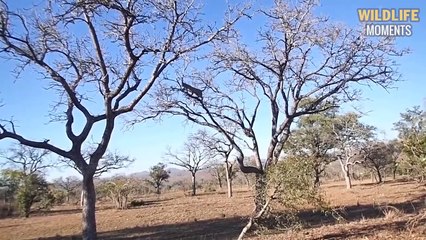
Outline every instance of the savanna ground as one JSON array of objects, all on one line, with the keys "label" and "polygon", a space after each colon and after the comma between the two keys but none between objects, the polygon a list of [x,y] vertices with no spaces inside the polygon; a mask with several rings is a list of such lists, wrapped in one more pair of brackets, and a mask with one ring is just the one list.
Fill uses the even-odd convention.
[{"label": "savanna ground", "polygon": [[[387,182],[379,185],[365,182],[355,182],[354,188],[347,191],[342,183],[332,183],[324,184],[322,188],[328,201],[335,210],[333,214],[326,215],[317,211],[307,209],[298,214],[304,222],[291,230],[274,230],[264,231],[262,235],[250,234],[248,238],[257,239],[426,239],[425,228],[426,217],[422,217],[425,205],[426,187],[416,182],[405,182],[400,180]],[[228,199],[225,194],[220,192],[210,193],[203,193],[195,197],[184,196],[183,192],[167,193],[159,198],[155,197],[145,198],[146,204],[142,207],[125,210],[116,210],[102,204],[97,211],[98,235],[100,239],[235,239],[247,221],[247,217],[253,209],[251,190],[238,189],[232,199]],[[18,218],[0,219],[0,239],[78,239],[81,227],[81,217],[80,210],[76,207],[64,206],[52,209],[49,213],[35,215],[27,219]]]}]

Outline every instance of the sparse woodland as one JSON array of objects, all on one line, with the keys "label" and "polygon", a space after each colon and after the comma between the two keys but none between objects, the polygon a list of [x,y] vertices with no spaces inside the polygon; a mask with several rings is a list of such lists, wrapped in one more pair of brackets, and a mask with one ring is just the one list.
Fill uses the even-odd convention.
[{"label": "sparse woodland", "polygon": [[[26,121],[18,121],[12,116],[0,115],[0,142],[12,141],[11,147],[0,150],[0,227],[15,231],[14,225],[6,222],[19,215],[29,219],[57,217],[57,226],[63,226],[59,218],[70,219],[71,227],[54,234],[46,223],[47,235],[38,231],[15,236],[6,234],[6,238],[33,238],[76,237],[90,240],[140,237],[169,239],[190,237],[235,238],[242,239],[266,232],[277,234],[278,238],[300,239],[299,233],[312,240],[311,230],[330,231],[356,221],[360,229],[352,229],[354,235],[341,235],[342,239],[355,239],[355,235],[367,235],[368,229],[361,226],[383,220],[392,227],[398,219],[404,222],[398,234],[410,233],[413,238],[423,235],[426,229],[419,228],[426,220],[424,200],[426,169],[426,108],[418,105],[406,110],[393,125],[399,136],[394,139],[382,139],[376,127],[365,123],[362,118],[366,114],[349,108],[352,103],[362,100],[364,87],[380,90],[389,90],[401,80],[398,61],[409,52],[397,47],[393,38],[367,38],[360,29],[349,27],[316,14],[318,2],[313,0],[286,1],[277,0],[267,9],[256,9],[248,3],[227,6],[218,23],[205,18],[201,1],[117,0],[49,0],[30,9],[17,7],[6,1],[0,0],[0,57],[15,64],[16,81],[26,71],[36,71],[37,81],[57,98],[43,114],[48,116],[50,124],[60,124],[62,137],[69,143],[66,147],[41,135],[36,137],[20,128]],[[160,163],[149,162],[151,167],[146,175],[126,174],[105,176],[138,161],[154,161],[149,159],[137,159],[119,151],[111,151],[111,139],[119,128],[134,128],[163,117],[184,121],[196,129],[184,142],[165,148]],[[262,27],[256,33],[256,45],[244,36],[239,25],[262,18]],[[77,176],[67,176],[49,180],[45,173],[52,168],[74,168]],[[398,184],[407,186],[398,203]],[[378,235],[391,236],[383,225]],[[114,230],[107,226],[108,217],[113,218]],[[79,226],[70,218],[79,213]],[[187,226],[192,226],[190,231],[176,231]],[[0,101],[0,109],[11,103]],[[320,233],[322,238],[333,236]]]}]

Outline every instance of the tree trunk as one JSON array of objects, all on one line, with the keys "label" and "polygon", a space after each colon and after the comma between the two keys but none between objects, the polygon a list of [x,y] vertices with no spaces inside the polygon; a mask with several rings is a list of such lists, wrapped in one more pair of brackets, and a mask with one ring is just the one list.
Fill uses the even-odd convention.
[{"label": "tree trunk", "polygon": [[255,212],[258,213],[259,213],[265,204],[266,203],[267,193],[267,184],[266,175],[264,174],[256,174],[255,191],[254,201],[255,203]]},{"label": "tree trunk", "polygon": [[380,170],[381,169],[376,168],[377,178],[378,176],[378,181],[376,182],[381,183],[383,182],[382,176]]},{"label": "tree trunk", "polygon": [[157,184],[155,188],[156,188],[156,194],[158,194],[158,196],[161,192],[160,191],[160,184]]},{"label": "tree trunk", "polygon": [[314,183],[314,187],[316,187],[316,188],[320,186],[320,173],[321,175],[320,170],[319,172],[316,168],[315,170],[315,176]]},{"label": "tree trunk", "polygon": [[250,184],[251,186],[250,181],[250,180],[248,176],[248,175],[243,173],[243,175],[246,181],[246,185],[249,190],[251,188]]},{"label": "tree trunk", "polygon": [[192,173],[192,196],[195,196],[196,194],[196,182],[195,173]]},{"label": "tree trunk", "polygon": [[397,179],[396,178],[397,167],[395,166],[393,169],[393,180]]},{"label": "tree trunk", "polygon": [[219,184],[219,188],[222,189],[222,179],[220,175],[220,171],[218,170],[216,170],[217,172],[216,171],[218,183]]},{"label": "tree trunk", "polygon": [[82,189],[80,197],[80,206],[83,207],[84,203],[84,192]]},{"label": "tree trunk", "polygon": [[344,171],[346,172],[344,174],[346,186],[347,189],[351,189],[352,187],[351,177],[350,174],[349,169],[347,166]]},{"label": "tree trunk", "polygon": [[232,180],[230,174],[229,164],[226,160],[225,167],[225,171],[227,184],[227,188],[228,198],[231,198],[233,194],[232,191]]},{"label": "tree trunk", "polygon": [[350,171],[349,165],[345,163],[342,159],[339,159],[339,163],[340,163],[343,174],[345,179],[346,187],[347,189],[351,189],[352,188],[352,184],[351,180]]},{"label": "tree trunk", "polygon": [[95,189],[93,179],[93,175],[88,174],[83,176],[82,201],[83,208],[82,209],[82,236],[84,240],[94,240],[97,238],[96,221],[95,213],[96,197]]}]

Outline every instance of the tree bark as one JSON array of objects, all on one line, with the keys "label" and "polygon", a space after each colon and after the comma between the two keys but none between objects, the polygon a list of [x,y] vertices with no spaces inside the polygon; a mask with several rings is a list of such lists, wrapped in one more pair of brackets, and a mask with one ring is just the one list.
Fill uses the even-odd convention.
[{"label": "tree bark", "polygon": [[158,196],[161,192],[160,191],[160,186],[161,188],[160,184],[157,183],[155,187],[156,189],[156,193]]},{"label": "tree bark", "polygon": [[349,169],[347,166],[344,170],[345,172],[344,174],[346,186],[347,189],[351,189],[352,187],[351,177],[350,174]]},{"label": "tree bark", "polygon": [[82,205],[83,205],[82,212],[82,238],[85,240],[93,240],[97,239],[96,220],[95,214],[96,198],[96,194],[93,179],[93,175],[89,174],[83,175],[82,200],[83,198]]},{"label": "tree bark", "polygon": [[339,163],[340,163],[343,174],[345,179],[346,187],[347,189],[351,189],[352,187],[352,185],[350,173],[350,169],[349,165],[344,162],[343,160],[339,159]]},{"label": "tree bark", "polygon": [[250,183],[250,179],[249,181],[248,175],[243,173],[244,178],[246,181],[246,185],[249,190],[251,188]]},{"label": "tree bark", "polygon": [[195,196],[196,194],[196,182],[195,173],[192,173],[192,196]]},{"label": "tree bark", "polygon": [[225,171],[227,184],[227,188],[228,198],[231,198],[233,194],[232,189],[232,182],[231,175],[229,167],[229,164],[226,160],[225,167]]},{"label": "tree bark", "polygon": [[255,200],[255,213],[259,213],[265,204],[266,203],[267,193],[267,184],[266,175],[264,174],[256,174],[255,191],[254,202]]},{"label": "tree bark", "polygon": [[392,175],[393,173],[393,180],[397,179],[396,178],[397,167],[395,166],[394,165],[393,171]]},{"label": "tree bark", "polygon": [[382,183],[383,181],[382,176],[380,170],[381,169],[376,168],[376,171],[378,179],[378,183]]},{"label": "tree bark", "polygon": [[222,189],[222,179],[220,175],[220,172],[217,170],[216,169],[217,173],[216,171],[218,183],[219,184],[219,188]]},{"label": "tree bark", "polygon": [[320,185],[320,175],[321,175],[320,171],[317,170],[319,169],[315,169],[315,174],[314,185],[315,187],[319,187]]}]

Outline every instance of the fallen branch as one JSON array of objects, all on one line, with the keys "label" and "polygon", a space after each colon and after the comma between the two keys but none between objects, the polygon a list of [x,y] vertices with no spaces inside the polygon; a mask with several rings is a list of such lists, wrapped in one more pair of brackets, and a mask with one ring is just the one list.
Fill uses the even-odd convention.
[{"label": "fallen branch", "polygon": [[255,215],[256,206],[255,208],[252,215],[249,220],[245,227],[242,230],[238,238],[238,240],[242,240],[244,236],[251,227],[252,226],[254,221],[262,216],[266,211],[267,210],[270,203],[275,197],[275,195],[279,187],[279,185],[277,185],[274,189],[273,193],[270,195],[268,199],[262,207],[262,209],[256,214]]}]

